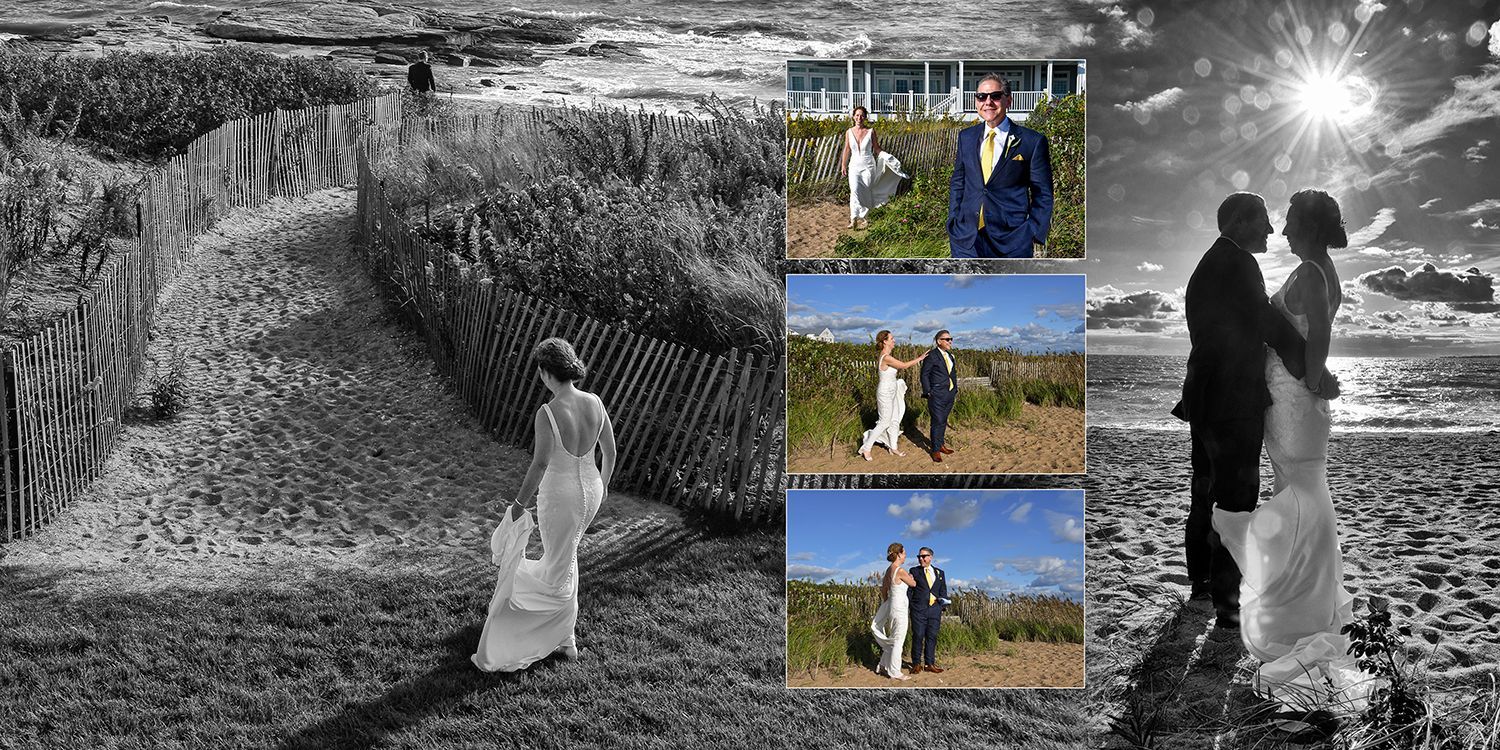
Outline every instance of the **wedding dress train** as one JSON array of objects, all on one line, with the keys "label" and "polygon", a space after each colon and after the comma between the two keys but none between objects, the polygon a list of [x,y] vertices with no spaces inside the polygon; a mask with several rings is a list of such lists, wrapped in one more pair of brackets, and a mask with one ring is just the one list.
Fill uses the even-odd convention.
[{"label": "wedding dress train", "polygon": [[[581,456],[569,453],[564,447],[549,405],[542,405],[552,429],[552,447],[538,493],[535,522],[530,511],[513,520],[508,512],[491,536],[492,560],[500,572],[473,662],[483,671],[514,671],[523,669],[556,651],[575,647],[574,631],[578,613],[578,576],[577,551],[584,532],[598,510],[605,490],[595,459],[598,434]],[[539,527],[544,551],[538,560],[523,557],[532,529]],[[594,396],[602,412],[603,404]]]},{"label": "wedding dress train", "polygon": [[890,594],[877,610],[870,625],[872,634],[883,650],[882,658],[876,670],[880,674],[895,678],[901,678],[902,654],[909,622],[907,590],[910,586],[898,580],[892,582]]},{"label": "wedding dress train", "polygon": [[[1336,515],[1327,480],[1327,447],[1331,427],[1329,405],[1290,374],[1274,350],[1267,350],[1265,367],[1273,402],[1265,417],[1265,447],[1275,473],[1272,497],[1251,512],[1231,512],[1215,507],[1213,525],[1241,569],[1240,606],[1241,636],[1246,649],[1263,663],[1256,676],[1256,691],[1294,711],[1329,710],[1343,715],[1362,711],[1374,686],[1371,677],[1357,669],[1341,627],[1352,619],[1352,596],[1343,586],[1344,577]],[[1308,329],[1307,317],[1286,310],[1285,295],[1296,274],[1272,297],[1272,303],[1306,336]]]}]

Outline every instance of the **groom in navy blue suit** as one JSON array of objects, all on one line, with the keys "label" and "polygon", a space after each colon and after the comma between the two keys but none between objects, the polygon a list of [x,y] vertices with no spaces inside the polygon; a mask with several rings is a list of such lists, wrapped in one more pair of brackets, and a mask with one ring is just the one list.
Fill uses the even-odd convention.
[{"label": "groom in navy blue suit", "polygon": [[920,377],[923,390],[923,398],[927,399],[930,424],[930,456],[935,463],[942,463],[942,456],[955,452],[944,444],[948,417],[953,407],[958,393],[957,366],[951,354],[952,337],[948,330],[939,330],[935,336],[935,346],[924,359],[921,366]]},{"label": "groom in navy blue suit", "polygon": [[1045,244],[1049,232],[1053,205],[1053,185],[1047,138],[1036,131],[1020,126],[1006,116],[1011,100],[1010,84],[994,73],[979,80],[975,101],[982,122],[959,132],[955,164],[950,184],[950,203],[947,222],[952,257],[1007,258],[1033,258],[1033,244]]},{"label": "groom in navy blue suit", "polygon": [[935,674],[945,671],[935,665],[935,655],[944,602],[947,598],[946,580],[943,571],[932,565],[933,551],[930,547],[921,547],[918,556],[919,564],[909,571],[916,584],[908,589],[912,639],[912,674],[928,671]]}]

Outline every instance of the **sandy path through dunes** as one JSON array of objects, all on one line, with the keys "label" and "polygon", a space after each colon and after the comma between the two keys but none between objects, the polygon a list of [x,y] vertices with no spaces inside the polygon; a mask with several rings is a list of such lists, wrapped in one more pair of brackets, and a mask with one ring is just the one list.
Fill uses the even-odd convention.
[{"label": "sandy path through dunes", "polygon": [[[350,238],[354,228],[353,192],[333,189],[296,201],[279,201],[227,219],[199,241],[183,274],[161,302],[148,352],[148,372],[180,349],[187,356],[187,409],[172,420],[129,424],[100,478],[46,530],[9,548],[6,564],[126,567],[151,575],[247,561],[306,558],[361,561],[373,554],[467,549],[484,556],[491,525],[520,482],[530,454],[491,441],[437,375],[419,336],[402,326],[361,265]],[[606,537],[627,517],[632,527],[682,525],[675,509],[612,495],[594,529]]]}]

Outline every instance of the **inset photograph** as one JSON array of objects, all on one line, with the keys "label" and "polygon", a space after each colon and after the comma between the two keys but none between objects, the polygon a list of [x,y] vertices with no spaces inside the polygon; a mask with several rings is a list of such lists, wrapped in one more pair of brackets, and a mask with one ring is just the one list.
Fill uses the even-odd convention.
[{"label": "inset photograph", "polygon": [[1084,494],[1082,490],[793,490],[787,496],[787,683],[789,687],[1018,688],[1084,687]]},{"label": "inset photograph", "polygon": [[1085,61],[1080,59],[986,60],[816,60],[787,61],[787,255],[791,258],[1082,258],[1085,251]]},{"label": "inset photograph", "polygon": [[1063,274],[1013,275],[794,275],[787,275],[787,472],[796,473],[861,474],[875,472],[919,474],[1073,474],[1085,472],[1084,276]]}]

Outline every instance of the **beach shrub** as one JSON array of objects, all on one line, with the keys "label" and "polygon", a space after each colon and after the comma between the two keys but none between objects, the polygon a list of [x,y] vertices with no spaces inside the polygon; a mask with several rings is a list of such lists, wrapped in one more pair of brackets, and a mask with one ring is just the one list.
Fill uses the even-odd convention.
[{"label": "beach shrub", "polygon": [[147,391],[150,402],[150,414],[159,420],[171,418],[185,409],[187,396],[186,377],[186,350],[176,349],[164,369],[159,369],[152,375]]},{"label": "beach shrub", "polygon": [[774,110],[733,111],[714,101],[705,101],[703,122],[606,107],[566,110],[501,109],[486,117],[466,115],[450,122],[423,120],[405,152],[377,166],[389,201],[444,250],[502,284],[598,319],[715,354],[734,348],[776,355],[782,350],[784,320],[780,269],[785,231],[781,114]]},{"label": "beach shrub", "polygon": [[22,46],[0,45],[0,97],[12,97],[23,114],[30,115],[54,108],[62,121],[75,124],[77,136],[116,156],[134,158],[161,158],[182,151],[197,137],[228,121],[276,109],[294,109],[323,104],[346,103],[375,94],[379,87],[377,81],[348,64],[323,57],[282,57],[247,46],[231,44],[206,53],[142,52],[112,51],[98,57],[45,54]]},{"label": "beach shrub", "polygon": [[1054,185],[1054,207],[1045,256],[1056,258],[1082,258],[1085,247],[1086,158],[1087,154],[1085,96],[1070,95],[1041,102],[1025,124],[1048,137]]},{"label": "beach shrub", "polygon": [[[878,135],[889,136],[903,134],[937,132],[963,127],[972,124],[971,120],[955,117],[946,112],[939,114],[919,114],[915,116],[887,117],[871,120],[870,124]],[[843,134],[853,123],[851,117],[821,118],[788,115],[786,119],[786,136],[791,139],[824,137]]]},{"label": "beach shrub", "polygon": [[1345,625],[1340,631],[1350,639],[1349,653],[1357,658],[1356,665],[1378,681],[1356,732],[1365,739],[1357,745],[1368,750],[1402,750],[1442,746],[1442,727],[1430,720],[1426,699],[1421,685],[1411,674],[1402,655],[1402,643],[1412,633],[1407,626],[1394,627],[1389,610],[1372,608],[1364,617]]}]

